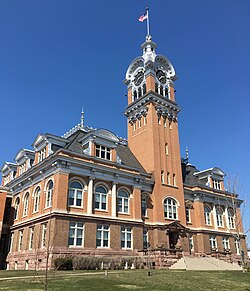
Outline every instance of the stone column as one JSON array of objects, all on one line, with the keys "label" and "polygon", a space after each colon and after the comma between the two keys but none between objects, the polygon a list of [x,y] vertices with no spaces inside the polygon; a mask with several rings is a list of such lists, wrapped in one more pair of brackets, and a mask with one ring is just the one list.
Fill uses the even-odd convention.
[{"label": "stone column", "polygon": [[228,209],[229,208],[225,207],[225,226],[227,229],[228,231],[230,229],[229,222],[228,213]]},{"label": "stone column", "polygon": [[217,224],[216,211],[216,207],[214,203],[213,208],[213,214],[214,228],[215,229],[217,230],[218,228]]},{"label": "stone column", "polygon": [[93,212],[93,183],[94,179],[93,177],[89,177],[88,190],[87,208],[87,212],[88,214],[92,214]]},{"label": "stone column", "polygon": [[112,217],[116,217],[117,215],[117,183],[115,182],[113,182],[112,187],[112,192],[111,190],[112,196],[112,206],[111,213]]}]

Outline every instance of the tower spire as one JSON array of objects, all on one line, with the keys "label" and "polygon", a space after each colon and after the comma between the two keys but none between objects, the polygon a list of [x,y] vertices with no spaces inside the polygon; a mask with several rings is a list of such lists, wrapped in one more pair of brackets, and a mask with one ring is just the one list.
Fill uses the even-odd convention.
[{"label": "tower spire", "polygon": [[85,127],[84,126],[84,109],[82,106],[81,117],[81,128]]},{"label": "tower spire", "polygon": [[149,18],[149,9],[150,8],[146,7],[146,12],[147,20],[146,18],[147,22],[147,33],[146,40],[150,38],[151,39],[150,33]]}]

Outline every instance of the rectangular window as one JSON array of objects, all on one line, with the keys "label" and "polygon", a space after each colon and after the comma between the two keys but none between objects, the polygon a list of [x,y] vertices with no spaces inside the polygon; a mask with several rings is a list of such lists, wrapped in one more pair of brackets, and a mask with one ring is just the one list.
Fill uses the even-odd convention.
[{"label": "rectangular window", "polygon": [[147,123],[147,117],[145,115],[143,118],[144,123],[144,127]]},{"label": "rectangular window", "polygon": [[171,184],[170,179],[170,173],[168,171],[167,176],[167,184],[170,185]]},{"label": "rectangular window", "polygon": [[141,128],[141,119],[139,119],[138,122],[138,128]]},{"label": "rectangular window", "polygon": [[145,227],[143,230],[143,249],[147,249],[149,246],[148,235],[148,231]]},{"label": "rectangular window", "polygon": [[9,249],[9,252],[12,252],[13,244],[14,237],[14,233],[13,231],[10,235]]},{"label": "rectangular window", "polygon": [[230,249],[229,238],[223,237],[222,240],[222,242],[224,250],[225,251]]},{"label": "rectangular window", "polygon": [[23,236],[23,230],[20,230],[19,233],[19,238],[18,247],[18,251],[21,251],[22,250]]},{"label": "rectangular window", "polygon": [[191,253],[193,250],[194,252],[194,245],[193,236],[189,237],[189,245]]},{"label": "rectangular window", "polygon": [[168,155],[169,155],[169,150],[168,143],[166,143],[165,146],[165,154]]},{"label": "rectangular window", "polygon": [[68,246],[79,247],[79,246],[82,247],[83,245],[84,226],[84,224],[83,223],[75,222],[70,222],[69,227],[68,244]]},{"label": "rectangular window", "polygon": [[133,130],[136,131],[136,122],[134,122],[133,125]]},{"label": "rectangular window", "polygon": [[105,193],[95,193],[95,209],[100,210],[107,210],[107,194]]},{"label": "rectangular window", "polygon": [[220,180],[212,179],[212,186],[214,189],[221,190],[221,181]]},{"label": "rectangular window", "polygon": [[214,236],[210,236],[210,246],[211,250],[217,250],[217,244],[216,237]]},{"label": "rectangular window", "polygon": [[132,248],[132,231],[131,227],[121,227],[121,248],[130,249]]},{"label": "rectangular window", "polygon": [[103,158],[101,159],[111,160],[111,148],[105,146],[97,145],[96,146],[96,157]]},{"label": "rectangular window", "polygon": [[33,247],[34,233],[34,227],[31,227],[30,229],[29,244],[29,249],[31,250]]},{"label": "rectangular window", "polygon": [[141,208],[142,216],[145,216],[143,217],[147,216],[147,197],[142,197],[141,204]]},{"label": "rectangular window", "polygon": [[96,242],[96,247],[104,248],[108,248],[109,246],[109,225],[97,225]]},{"label": "rectangular window", "polygon": [[176,176],[177,175],[173,174],[173,185],[176,186]]},{"label": "rectangular window", "polygon": [[235,244],[236,254],[239,255],[240,255],[240,242],[236,237],[235,240]]},{"label": "rectangular window", "polygon": [[186,217],[187,223],[191,223],[191,221],[190,208],[188,207],[186,207]]},{"label": "rectangular window", "polygon": [[163,185],[165,181],[164,177],[165,179],[164,175],[164,171],[161,171],[161,182]]},{"label": "rectangular window", "polygon": [[38,163],[42,161],[46,158],[46,147],[44,148],[38,152]]},{"label": "rectangular window", "polygon": [[45,247],[46,245],[46,239],[47,227],[47,223],[43,223],[45,224],[42,224],[42,236],[41,243],[41,247]]}]

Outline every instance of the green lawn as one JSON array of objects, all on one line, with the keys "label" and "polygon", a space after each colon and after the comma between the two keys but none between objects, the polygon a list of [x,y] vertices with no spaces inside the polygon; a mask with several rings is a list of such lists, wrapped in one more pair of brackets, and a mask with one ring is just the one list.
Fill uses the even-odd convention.
[{"label": "green lawn", "polygon": [[[148,276],[147,270],[125,270],[123,271],[109,271],[106,277],[102,271],[91,272],[83,271],[61,271],[54,274],[50,273],[49,290],[103,290],[186,290],[190,290],[194,291],[201,290],[208,290],[221,291],[225,290],[250,291],[250,273],[232,272],[210,272],[157,270],[152,270],[152,276]],[[34,277],[34,272],[30,271],[0,271],[0,278],[12,277],[14,278],[10,280],[0,280],[0,290],[43,290],[43,286],[41,283],[42,278]],[[15,278],[14,277],[22,277],[25,276],[25,278]],[[41,272],[39,275],[43,275]]]}]

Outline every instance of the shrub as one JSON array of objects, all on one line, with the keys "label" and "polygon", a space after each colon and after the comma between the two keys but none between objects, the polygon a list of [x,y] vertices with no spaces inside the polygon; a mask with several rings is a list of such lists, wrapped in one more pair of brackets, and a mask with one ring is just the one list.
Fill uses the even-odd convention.
[{"label": "shrub", "polygon": [[73,269],[73,265],[72,258],[67,257],[65,258],[56,258],[54,261],[54,266],[56,270],[71,270]]},{"label": "shrub", "polygon": [[101,259],[94,257],[77,257],[73,258],[73,269],[76,270],[92,270],[101,269]]}]

